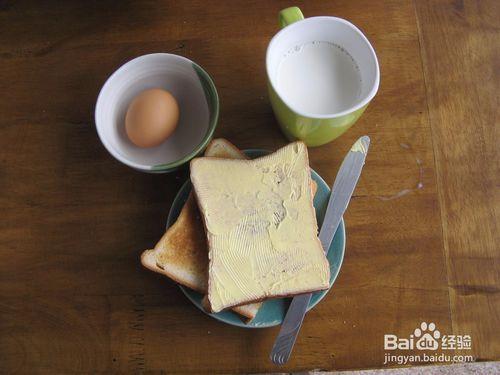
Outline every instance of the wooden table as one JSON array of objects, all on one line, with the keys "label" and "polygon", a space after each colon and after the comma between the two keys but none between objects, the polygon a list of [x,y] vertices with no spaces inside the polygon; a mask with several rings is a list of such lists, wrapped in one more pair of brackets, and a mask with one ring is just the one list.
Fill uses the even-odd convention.
[{"label": "wooden table", "polygon": [[92,120],[96,96],[108,75],[129,59],[150,52],[172,52],[194,59],[213,75],[221,98],[221,119],[215,135],[229,139],[241,148],[259,147],[273,150],[286,143],[276,124],[267,98],[264,57],[267,44],[277,29],[277,12],[291,3],[282,1],[220,2],[207,4],[203,1],[161,2],[130,2],[0,3],[0,275],[0,372],[122,372],[146,370],[172,372],[263,372],[384,367],[383,336],[390,332],[406,338],[422,321],[435,322],[441,333],[472,336],[472,350],[466,351],[479,361],[500,359],[499,234],[499,177],[500,1],[364,1],[341,0],[299,3],[306,16],[335,15],[350,20],[364,31],[378,52],[382,76],[379,93],[357,125],[332,144],[310,150],[311,166],[331,183],[346,152],[357,136],[369,134],[373,143],[361,180],[346,214],[347,246],[344,264],[332,291],[307,317],[290,363],[282,368],[274,366],[267,357],[278,329],[247,330],[225,325],[199,312],[170,281],[142,269],[138,256],[162,235],[168,211],[176,192],[188,175],[185,170],[165,175],[149,175],[133,171],[112,158],[100,143]]}]

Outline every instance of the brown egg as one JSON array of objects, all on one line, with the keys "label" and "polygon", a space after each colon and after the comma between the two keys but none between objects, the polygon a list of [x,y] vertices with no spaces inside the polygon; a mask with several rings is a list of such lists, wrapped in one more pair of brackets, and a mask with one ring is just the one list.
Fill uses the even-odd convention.
[{"label": "brown egg", "polygon": [[179,107],[177,102],[173,95],[167,91],[162,89],[150,89],[142,92],[133,99],[128,108],[125,120],[125,127],[128,138],[136,145],[140,147],[152,147],[157,146],[167,139],[175,130],[177,126],[179,118]]}]

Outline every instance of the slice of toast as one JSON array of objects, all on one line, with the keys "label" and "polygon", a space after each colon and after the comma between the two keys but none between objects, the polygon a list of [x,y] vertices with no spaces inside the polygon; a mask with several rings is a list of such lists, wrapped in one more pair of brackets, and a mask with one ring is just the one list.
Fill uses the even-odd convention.
[{"label": "slice of toast", "polygon": [[329,264],[317,235],[318,231],[314,208],[307,148],[302,142],[294,142],[267,156],[252,160],[237,160],[201,157],[191,161],[191,179],[207,233],[209,258],[208,277],[208,303],[212,312],[218,312],[225,309],[271,298],[289,296],[328,288],[330,275]]},{"label": "slice of toast", "polygon": [[[165,275],[178,283],[203,294],[207,293],[208,267],[207,240],[197,205],[191,193],[175,222],[165,233],[153,249],[144,251],[141,256],[141,262],[143,266],[155,272]],[[212,140],[205,151],[205,156],[223,158],[243,159],[247,156],[227,140],[221,138]],[[260,303],[234,307],[234,311],[250,320],[254,318],[260,307]],[[313,180],[311,187],[314,196],[317,186]]]},{"label": "slice of toast", "polygon": [[[208,265],[207,244],[203,224],[200,218],[198,207],[191,193],[176,221],[166,232],[152,250],[145,250],[141,256],[141,262],[146,268],[169,277],[178,283],[201,293],[207,293]],[[225,139],[214,139],[208,146],[205,152],[205,156],[222,158],[245,159],[246,155]],[[234,308],[235,312],[249,319],[253,319],[261,306],[260,302]]]}]

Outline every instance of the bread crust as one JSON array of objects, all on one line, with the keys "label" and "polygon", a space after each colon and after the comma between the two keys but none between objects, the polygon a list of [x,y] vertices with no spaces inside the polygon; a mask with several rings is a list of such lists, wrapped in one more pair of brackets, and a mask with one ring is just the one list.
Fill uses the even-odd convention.
[{"label": "bread crust", "polygon": [[166,276],[176,283],[183,285],[200,293],[205,293],[205,291],[197,285],[188,281],[181,279],[174,273],[166,270],[160,267],[156,263],[156,259],[154,256],[154,248],[149,250],[145,250],[141,255],[141,264],[146,268],[152,271]]},{"label": "bread crust", "polygon": [[[204,299],[203,300],[206,305],[206,306],[203,307],[208,311],[212,313],[214,312],[211,305],[208,295],[210,288],[210,269],[211,265],[210,252],[210,246],[208,238],[206,235],[207,239],[207,244],[208,266],[208,277],[206,294]],[[202,212],[201,217],[201,219],[205,233],[207,233],[207,226],[205,216]],[[192,192],[198,206],[199,207],[200,207],[199,203],[199,199],[195,189],[193,187]],[[193,162],[197,159],[192,159],[190,163],[190,171],[193,164]]]},{"label": "bread crust", "polygon": [[[249,304],[258,303],[269,300],[275,299],[288,298],[292,298],[298,295],[310,293],[320,292],[326,290],[327,290],[331,287],[327,285],[327,287],[319,289],[315,289],[300,291],[300,293],[288,294],[278,295],[274,295],[270,297],[266,297],[258,299],[250,300],[248,303],[247,301],[237,304],[229,306],[220,311],[234,310],[239,307],[244,306]],[[211,313],[213,313],[213,311],[211,310],[207,310]]]},{"label": "bread crust", "polygon": [[224,138],[219,138],[212,140],[207,147],[204,154],[206,158],[211,156],[206,155],[213,152],[211,151],[215,146],[221,142],[226,146],[231,149],[236,153],[240,155],[240,156],[245,159],[249,159],[248,158],[244,152],[239,149],[233,144],[226,139]]},{"label": "bread crust", "polygon": [[[251,311],[248,310],[252,310],[244,307],[248,306],[253,304],[241,304],[243,305],[234,306],[230,308],[225,309],[224,311],[231,310],[246,318],[245,323],[247,324],[253,320],[257,314],[259,310],[260,309],[256,309],[255,313]],[[209,313],[213,313],[210,308],[210,307],[207,295],[205,295],[202,300],[202,306],[205,311]],[[258,301],[255,303],[259,303],[263,301]]]}]

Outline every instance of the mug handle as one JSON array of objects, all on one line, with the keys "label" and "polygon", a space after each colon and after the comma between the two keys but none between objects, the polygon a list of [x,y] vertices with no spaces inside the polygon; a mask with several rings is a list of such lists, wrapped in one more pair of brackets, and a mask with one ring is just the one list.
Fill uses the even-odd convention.
[{"label": "mug handle", "polygon": [[284,9],[279,12],[279,24],[280,28],[283,28],[293,23],[304,19],[304,17],[302,11],[297,7],[290,7],[285,9]]}]

